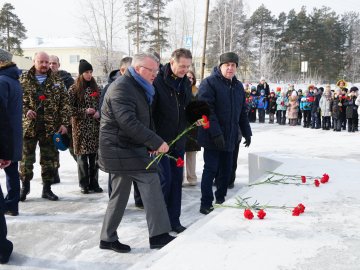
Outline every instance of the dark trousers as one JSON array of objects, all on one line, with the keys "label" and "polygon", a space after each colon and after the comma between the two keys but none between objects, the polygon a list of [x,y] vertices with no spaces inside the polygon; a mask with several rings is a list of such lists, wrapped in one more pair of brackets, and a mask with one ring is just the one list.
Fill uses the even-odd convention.
[{"label": "dark trousers", "polygon": [[306,127],[310,127],[311,121],[311,111],[309,110],[304,110],[303,113],[304,119],[303,121],[304,125],[302,126]]},{"label": "dark trousers", "polygon": [[339,118],[333,118],[334,123],[333,126],[334,124],[333,128],[334,126],[334,131],[341,131],[341,119]]},{"label": "dark trousers", "polygon": [[93,189],[97,187],[99,187],[98,180],[98,169],[96,161],[97,161],[97,157],[96,153],[91,154],[78,155],[77,157],[78,173],[79,186],[83,188],[88,187],[89,189]]},{"label": "dark trousers", "polygon": [[269,116],[269,123],[274,123],[274,113],[271,113],[270,111]]},{"label": "dark trousers", "polygon": [[311,113],[311,127],[314,128],[320,128],[321,126],[318,112],[316,111],[315,111]]},{"label": "dark trousers", "polygon": [[250,108],[249,112],[248,113],[249,122],[256,122],[256,108]]},{"label": "dark trousers", "polygon": [[263,108],[259,108],[258,111],[259,123],[265,123],[265,110]]},{"label": "dark trousers", "polygon": [[[181,208],[182,189],[183,173],[183,167],[176,167],[176,161],[164,155],[159,162],[160,174],[160,180],[163,193],[168,212],[169,217],[172,228],[175,228],[182,224],[180,222]],[[184,151],[174,150],[170,153],[173,157],[177,158],[181,157],[183,160],[184,156]]]},{"label": "dark trousers", "polygon": [[0,185],[0,257],[5,256],[10,253],[9,252],[10,248],[12,248],[12,243],[6,238],[7,234],[7,227],[4,212],[5,214],[6,209],[5,208],[5,202],[1,187]]},{"label": "dark trousers", "polygon": [[322,119],[322,128],[325,130],[330,130],[331,126],[331,117],[329,116],[323,116]]},{"label": "dark trousers", "polygon": [[347,119],[348,123],[348,132],[355,132],[355,119],[353,118],[349,118]]},{"label": "dark trousers", "polygon": [[229,152],[216,150],[211,150],[204,148],[203,159],[204,157],[204,166],[201,183],[201,207],[207,208],[211,207],[214,199],[214,196],[212,188],[213,181],[216,176],[216,187],[215,196],[217,201],[224,201],[227,191],[228,184],[230,181],[232,165],[233,157],[233,151]]},{"label": "dark trousers", "polygon": [[346,107],[341,108],[344,110],[342,112],[341,110],[340,116],[341,126],[343,130],[346,130],[346,125],[347,121],[346,116]]},{"label": "dark trousers", "polygon": [[236,178],[236,174],[237,164],[239,149],[241,140],[237,144],[236,142],[235,148],[233,152],[232,168],[231,172],[231,176],[230,180],[228,184],[228,186],[232,184],[234,184]]},{"label": "dark trousers", "polygon": [[20,195],[20,180],[18,168],[18,162],[12,162],[9,166],[4,169],[6,176],[7,195],[5,198],[5,203],[6,211],[9,211],[18,212],[18,207]]},{"label": "dark trousers", "polygon": [[286,110],[278,110],[277,113],[277,123],[280,125],[285,125],[286,121]]}]

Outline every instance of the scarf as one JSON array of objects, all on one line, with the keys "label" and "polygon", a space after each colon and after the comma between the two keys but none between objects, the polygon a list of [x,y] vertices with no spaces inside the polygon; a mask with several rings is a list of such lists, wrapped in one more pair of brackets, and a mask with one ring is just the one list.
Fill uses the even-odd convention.
[{"label": "scarf", "polygon": [[138,74],[132,66],[131,66],[127,68],[129,69],[128,70],[133,77],[140,85],[144,90],[147,97],[148,103],[150,105],[152,104],[153,98],[155,94],[155,90],[153,85],[148,82]]}]

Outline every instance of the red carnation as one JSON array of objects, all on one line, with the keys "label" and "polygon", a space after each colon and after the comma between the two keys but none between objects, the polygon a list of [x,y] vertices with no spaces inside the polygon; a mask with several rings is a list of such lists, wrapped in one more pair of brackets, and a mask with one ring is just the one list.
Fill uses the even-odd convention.
[{"label": "red carnation", "polygon": [[176,166],[179,167],[183,167],[184,165],[184,161],[180,156],[176,161]]},{"label": "red carnation", "polygon": [[41,95],[37,98],[41,101],[42,101],[46,100],[46,96],[45,95]]},{"label": "red carnation", "polygon": [[315,186],[318,187],[320,186],[320,181],[317,179],[315,179],[314,182]]},{"label": "red carnation", "polygon": [[253,219],[254,216],[251,210],[249,209],[245,209],[244,212],[244,216],[245,218],[250,220]]},{"label": "red carnation", "polygon": [[210,123],[207,116],[206,115],[202,115],[203,124],[203,128],[206,129],[210,128]]},{"label": "red carnation", "polygon": [[305,206],[304,205],[300,203],[301,204],[298,204],[297,208],[299,209],[300,213],[304,213],[305,209]]},{"label": "red carnation", "polygon": [[329,176],[328,174],[324,173],[320,181],[322,184],[323,182],[323,184],[328,182],[330,177]]},{"label": "red carnation", "polygon": [[301,179],[302,183],[306,183],[306,176],[301,176]]},{"label": "red carnation", "polygon": [[265,215],[266,217],[266,212],[262,209],[260,209],[257,214],[258,218],[260,219],[264,219]]},{"label": "red carnation", "polygon": [[97,91],[95,91],[91,93],[90,96],[93,97],[98,97],[99,96],[99,92]]},{"label": "red carnation", "polygon": [[292,211],[292,216],[299,216],[301,213],[299,207],[295,207]]}]

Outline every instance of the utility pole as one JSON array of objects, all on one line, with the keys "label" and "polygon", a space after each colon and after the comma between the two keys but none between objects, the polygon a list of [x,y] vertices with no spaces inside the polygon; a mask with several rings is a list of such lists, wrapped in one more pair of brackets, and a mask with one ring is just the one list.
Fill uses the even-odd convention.
[{"label": "utility pole", "polygon": [[204,77],[205,63],[206,48],[207,34],[208,22],[209,4],[210,0],[206,0],[206,4],[205,19],[204,37],[204,43],[202,55],[202,59],[201,74],[201,79],[202,81]]}]

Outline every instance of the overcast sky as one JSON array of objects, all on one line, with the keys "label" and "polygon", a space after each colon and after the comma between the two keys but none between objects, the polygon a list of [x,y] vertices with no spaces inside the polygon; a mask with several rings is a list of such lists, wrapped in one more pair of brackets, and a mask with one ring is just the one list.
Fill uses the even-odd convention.
[{"label": "overcast sky", "polygon": [[[12,3],[15,8],[15,12],[26,27],[28,37],[70,37],[77,36],[83,30],[84,26],[83,22],[79,19],[82,13],[81,0],[9,0],[7,1],[0,1],[1,5],[6,2]],[[349,11],[353,11],[360,12],[360,6],[357,0],[295,0],[245,0],[244,2],[250,14],[263,3],[270,10],[277,15],[282,11],[287,12],[293,8],[298,12],[303,5],[306,6],[309,12],[314,6],[319,7],[324,5],[330,7],[339,14]],[[203,7],[199,9],[199,16],[204,16],[204,8],[206,0],[198,0],[200,5],[203,1]],[[211,6],[218,0],[210,0]],[[124,36],[124,41],[128,38]]]}]

